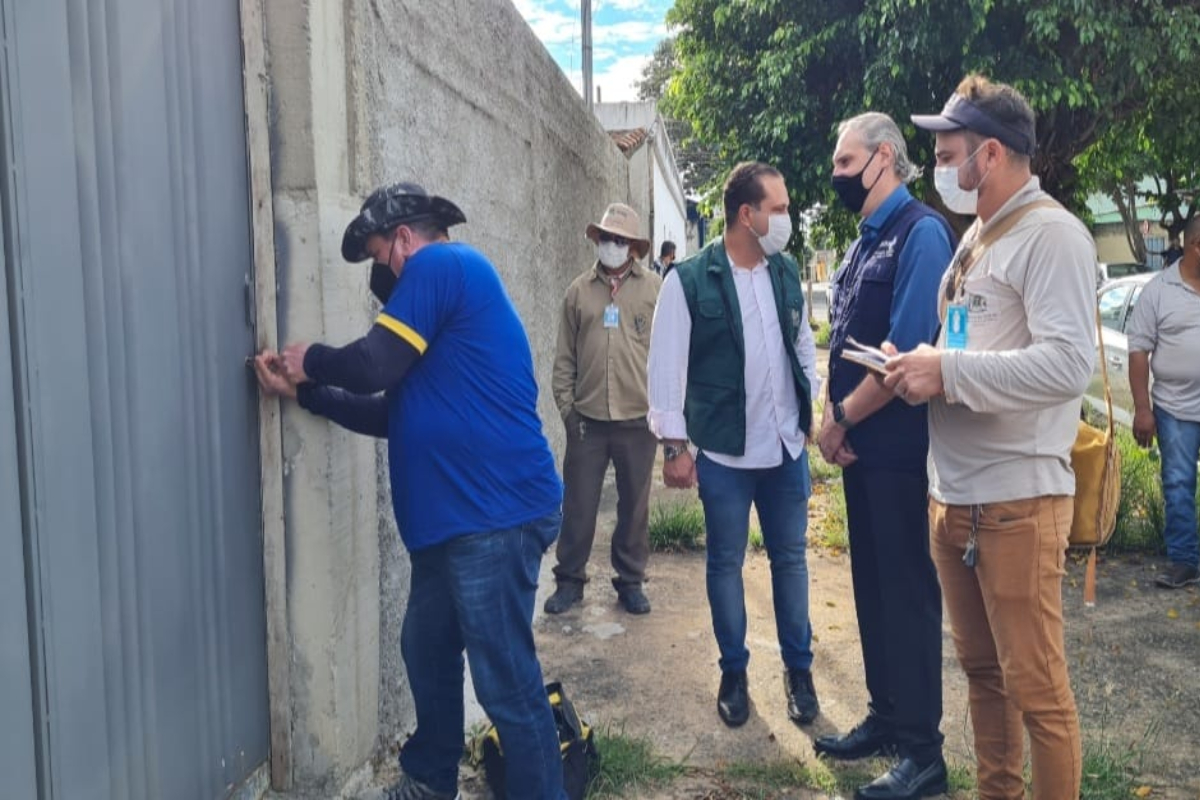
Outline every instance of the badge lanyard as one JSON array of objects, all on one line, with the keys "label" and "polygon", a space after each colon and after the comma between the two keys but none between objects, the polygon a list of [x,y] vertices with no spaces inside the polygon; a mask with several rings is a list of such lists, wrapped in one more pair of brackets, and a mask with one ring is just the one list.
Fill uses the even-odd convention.
[{"label": "badge lanyard", "polygon": [[619,309],[615,302],[617,294],[632,272],[632,266],[622,274],[615,278],[607,278],[610,290],[610,302],[604,312],[604,327],[612,329],[619,327]]}]

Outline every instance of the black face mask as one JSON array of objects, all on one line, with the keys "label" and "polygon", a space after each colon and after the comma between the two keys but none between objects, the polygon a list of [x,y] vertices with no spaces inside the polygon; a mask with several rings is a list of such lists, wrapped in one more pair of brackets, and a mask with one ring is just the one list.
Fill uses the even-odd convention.
[{"label": "black face mask", "polygon": [[832,187],[844,206],[856,215],[860,213],[870,192],[883,174],[882,169],[870,187],[865,187],[862,181],[863,175],[879,151],[876,148],[862,169],[854,175],[833,176],[831,181]]},{"label": "black face mask", "polygon": [[397,280],[389,265],[381,262],[373,262],[371,269],[369,283],[371,293],[378,299],[380,303],[386,305],[390,298]]}]

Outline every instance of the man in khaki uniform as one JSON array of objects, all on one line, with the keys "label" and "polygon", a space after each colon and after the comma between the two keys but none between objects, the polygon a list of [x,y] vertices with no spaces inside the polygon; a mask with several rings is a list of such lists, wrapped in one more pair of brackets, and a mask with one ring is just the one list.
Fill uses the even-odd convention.
[{"label": "man in khaki uniform", "polygon": [[615,468],[618,497],[618,521],[612,537],[611,561],[616,575],[613,579],[620,603],[631,615],[648,613],[651,607],[642,587],[648,555],[649,496],[657,439],[648,429],[647,365],[651,326],[661,278],[638,263],[649,253],[650,242],[641,236],[638,214],[628,206],[616,202],[608,207],[600,224],[588,224],[585,235],[596,245],[598,260],[570,284],[563,302],[552,382],[554,398],[566,426],[567,444],[563,466],[564,488],[563,523],[557,546],[556,591],[544,604],[547,614],[560,614],[582,600],[587,566],[593,543],[603,479],[610,461]]}]

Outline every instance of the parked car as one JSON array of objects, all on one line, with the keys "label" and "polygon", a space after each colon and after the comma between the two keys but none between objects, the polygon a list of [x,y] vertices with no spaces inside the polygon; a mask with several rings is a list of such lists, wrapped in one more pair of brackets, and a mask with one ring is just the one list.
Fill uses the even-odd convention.
[{"label": "parked car", "polygon": [[1149,266],[1134,262],[1111,263],[1097,262],[1097,285],[1098,289],[1108,282],[1121,278],[1153,272]]},{"label": "parked car", "polygon": [[[1102,286],[1098,294],[1102,333],[1114,410],[1113,415],[1116,422],[1131,427],[1134,409],[1128,369],[1128,347],[1126,328],[1134,307],[1146,283],[1156,275],[1152,272],[1143,272],[1112,280]],[[1085,402],[1103,412],[1105,408],[1101,362],[1097,359],[1092,378],[1085,396]]]}]

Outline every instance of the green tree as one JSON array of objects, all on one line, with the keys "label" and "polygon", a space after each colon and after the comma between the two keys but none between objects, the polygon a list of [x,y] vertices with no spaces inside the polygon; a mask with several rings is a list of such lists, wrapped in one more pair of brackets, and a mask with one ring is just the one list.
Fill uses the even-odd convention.
[{"label": "green tree", "polygon": [[673,115],[671,106],[665,99],[671,79],[678,70],[678,61],[675,55],[674,38],[668,37],[659,42],[643,70],[641,79],[635,82],[639,101],[652,100],[658,102],[672,145],[677,165],[687,193],[704,196],[719,178],[720,164],[713,149],[698,140],[689,121]]},{"label": "green tree", "polygon": [[[1194,0],[744,0],[677,0],[667,19],[678,30],[674,44],[677,67],[666,96],[673,113],[689,121],[698,139],[714,148],[724,166],[748,157],[769,161],[784,171],[797,208],[832,199],[829,183],[836,122],[868,109],[889,113],[904,129],[916,163],[931,164],[933,136],[916,130],[908,121],[909,114],[937,111],[964,75],[976,71],[1018,87],[1038,113],[1038,148],[1034,168],[1048,191],[1070,205],[1081,208],[1085,187],[1079,180],[1075,159],[1121,124],[1145,114],[1155,87],[1200,56],[1200,10]],[[916,188],[932,201],[932,180]]]},{"label": "green tree", "polygon": [[1123,221],[1127,240],[1135,260],[1145,264],[1148,253],[1137,215],[1137,208],[1147,202],[1157,209],[1158,223],[1172,236],[1178,236],[1197,212],[1195,201],[1196,192],[1200,187],[1200,165],[1195,154],[1200,151],[1200,108],[1193,100],[1193,88],[1200,79],[1200,65],[1184,63],[1177,72],[1164,78],[1154,90],[1144,112],[1118,122],[1077,159],[1081,182],[1087,189],[1105,195],[1113,201]]}]

